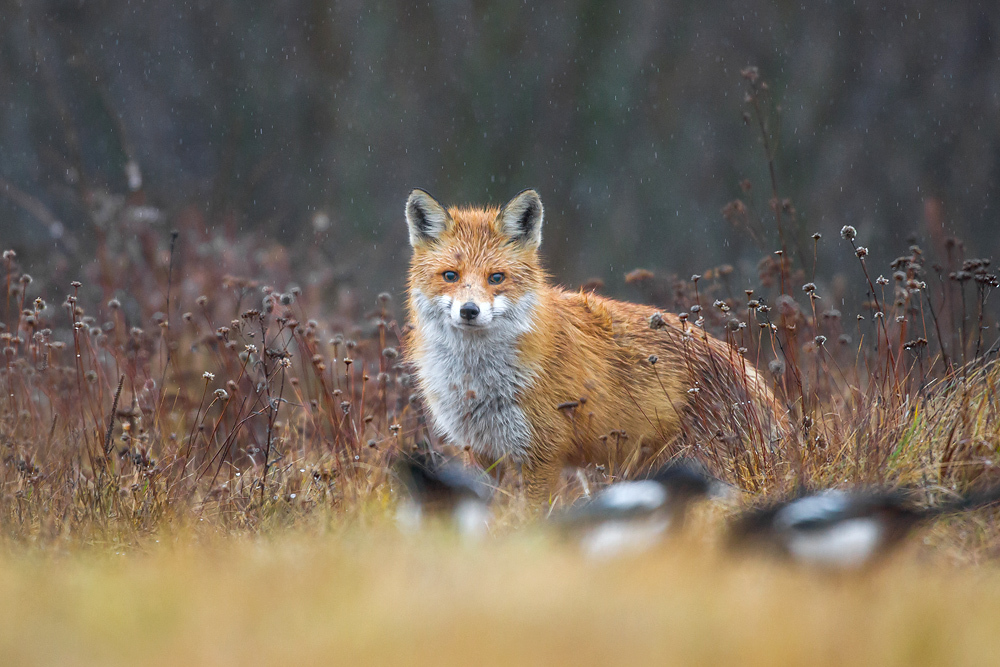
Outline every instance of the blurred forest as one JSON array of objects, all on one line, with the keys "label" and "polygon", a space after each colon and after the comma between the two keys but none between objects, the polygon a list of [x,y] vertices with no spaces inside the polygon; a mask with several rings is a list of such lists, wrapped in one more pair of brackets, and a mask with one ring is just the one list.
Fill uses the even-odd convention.
[{"label": "blurred forest", "polygon": [[1000,205],[1000,2],[979,2],[605,2],[589,0],[531,3],[269,0],[159,2],[130,0],[0,2],[0,246],[17,249],[25,268],[68,283],[126,217],[155,229],[166,246],[172,229],[198,227],[205,242],[223,243],[249,233],[288,248],[288,261],[325,267],[327,279],[366,292],[402,291],[408,249],[402,211],[409,189],[423,186],[445,203],[501,203],[526,186],[539,189],[547,209],[544,251],[551,271],[566,285],[601,276],[612,293],[624,293],[622,275],[637,265],[683,276],[724,262],[734,264],[740,283],[755,284],[757,257],[778,247],[773,232],[756,248],[746,230],[727,223],[721,209],[738,196],[765,218],[771,191],[760,129],[746,119],[744,67],[755,64],[771,89],[767,133],[776,149],[778,193],[795,207],[804,251],[812,255],[811,233],[823,232],[820,265],[830,272],[857,260],[836,242],[841,225],[853,224],[879,264],[905,252],[912,238],[930,246],[952,235],[964,239],[972,254],[997,255]]}]

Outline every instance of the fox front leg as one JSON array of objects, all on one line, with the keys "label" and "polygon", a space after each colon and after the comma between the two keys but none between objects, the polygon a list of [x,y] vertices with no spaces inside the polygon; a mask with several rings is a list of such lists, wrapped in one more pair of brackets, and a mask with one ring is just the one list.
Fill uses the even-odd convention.
[{"label": "fox front leg", "polygon": [[555,499],[553,495],[556,490],[563,467],[562,463],[555,459],[528,460],[522,467],[522,477],[524,482],[525,492],[530,506],[534,509],[548,509]]}]

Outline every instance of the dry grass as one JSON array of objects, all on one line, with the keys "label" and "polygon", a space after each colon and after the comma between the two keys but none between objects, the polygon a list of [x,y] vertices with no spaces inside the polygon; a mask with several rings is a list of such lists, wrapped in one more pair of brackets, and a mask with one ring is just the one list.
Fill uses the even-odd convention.
[{"label": "dry grass", "polygon": [[[1000,535],[992,509],[941,523],[913,540],[904,554],[872,573],[832,578],[764,562],[730,560],[715,549],[728,509],[709,508],[685,539],[639,559],[592,565],[531,522],[515,478],[508,476],[497,494],[494,536],[471,546],[440,532],[404,539],[390,526],[397,490],[390,466],[397,451],[434,441],[403,361],[404,322],[388,294],[366,309],[345,295],[330,306],[338,281],[307,251],[295,270],[287,249],[251,236],[206,238],[200,216],[179,216],[173,238],[158,236],[131,203],[109,212],[82,284],[26,276],[14,252],[3,255],[0,315],[0,652],[9,664],[154,664],[456,662],[592,663],[654,661],[743,664],[982,664],[995,661],[1000,610]],[[778,440],[743,438],[724,424],[706,440],[689,438],[680,454],[697,456],[752,498],[808,487],[867,485],[918,487],[930,502],[994,481],[1000,460],[995,321],[988,296],[1000,283],[983,260],[967,260],[954,240],[924,251],[913,246],[878,278],[848,228],[839,241],[860,265],[854,276],[823,276],[795,251],[796,213],[771,181],[771,207],[782,250],[762,260],[757,290],[733,291],[726,266],[685,281],[638,270],[629,276],[653,304],[688,313],[688,327],[712,329],[767,374],[793,426]],[[767,133],[757,74],[747,71],[754,116]],[[725,210],[735,225],[763,225],[738,201]],[[558,502],[573,500],[580,488],[570,478]],[[843,303],[861,313],[855,321],[828,305]],[[611,481],[602,470],[589,468],[592,483]]]},{"label": "dry grass", "polygon": [[[905,551],[873,572],[833,577],[765,561],[731,558],[716,547],[730,507],[707,507],[696,516],[687,536],[639,558],[595,565],[530,521],[517,486],[508,481],[498,496],[495,535],[471,546],[438,529],[408,539],[390,523],[397,490],[388,467],[395,451],[428,437],[398,353],[400,325],[385,298],[369,314],[339,310],[318,322],[320,288],[283,292],[230,275],[224,255],[192,267],[175,251],[173,270],[165,242],[157,264],[123,269],[121,279],[99,289],[74,288],[73,310],[32,306],[36,294],[10,259],[7,281],[26,288],[7,311],[7,363],[0,373],[0,446],[3,452],[0,507],[0,653],[8,664],[383,664],[387,663],[590,664],[657,662],[700,664],[987,664],[1000,652],[1000,573],[994,560],[1000,541],[994,510],[942,522],[913,539]],[[750,344],[766,367],[772,348],[785,363],[773,377],[800,427],[761,460],[735,442],[729,459],[694,448],[722,474],[751,492],[786,493],[798,483],[814,486],[868,483],[920,485],[931,500],[992,476],[1000,435],[996,414],[998,366],[981,362],[954,373],[941,358],[910,356],[908,369],[887,376],[888,354],[861,342],[830,347],[800,345],[832,324],[787,307],[776,329],[758,327]],[[143,323],[170,312],[169,324],[135,332],[108,300],[143,296],[133,307]],[[159,275],[163,287],[135,293],[128,271]],[[704,277],[685,308],[724,286]],[[166,284],[172,284],[173,305],[166,307]],[[768,319],[748,309],[752,323]],[[798,347],[794,362],[781,352]],[[579,490],[568,485],[563,502]]]},{"label": "dry grass", "polygon": [[297,531],[252,538],[173,536],[129,556],[87,552],[63,556],[5,556],[0,569],[0,651],[7,664],[155,664],[469,664],[783,664],[991,665],[1000,650],[1000,574],[995,565],[956,568],[903,555],[873,573],[850,577],[830,577],[765,562],[725,560],[702,542],[673,544],[639,558],[599,564],[583,561],[575,551],[532,532],[478,545],[458,544],[451,536],[434,533],[407,540],[382,524],[362,529]]}]

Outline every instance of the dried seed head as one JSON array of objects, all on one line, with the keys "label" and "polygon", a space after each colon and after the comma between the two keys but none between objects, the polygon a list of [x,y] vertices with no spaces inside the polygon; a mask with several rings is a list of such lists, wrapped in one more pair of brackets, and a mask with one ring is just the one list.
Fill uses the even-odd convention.
[{"label": "dried seed head", "polygon": [[840,233],[843,239],[851,241],[855,239],[857,235],[857,230],[853,226],[849,225],[844,225],[841,230]]},{"label": "dried seed head", "polygon": [[625,276],[626,283],[631,284],[639,283],[650,280],[654,278],[654,273],[646,269],[638,268],[628,272]]},{"label": "dried seed head", "polygon": [[866,247],[860,246],[854,250],[858,258],[863,258],[867,256],[869,251]]}]

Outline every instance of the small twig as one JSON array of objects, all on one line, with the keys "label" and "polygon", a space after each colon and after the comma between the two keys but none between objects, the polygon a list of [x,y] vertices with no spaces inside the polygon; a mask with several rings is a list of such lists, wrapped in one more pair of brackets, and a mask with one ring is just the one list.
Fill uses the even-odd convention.
[{"label": "small twig", "polygon": [[[113,401],[113,403],[109,417],[108,422],[104,445],[104,454],[107,461],[110,450],[112,434],[113,432],[114,420],[125,376],[123,373],[120,377],[117,389]],[[55,423],[53,421],[53,429]]]}]

